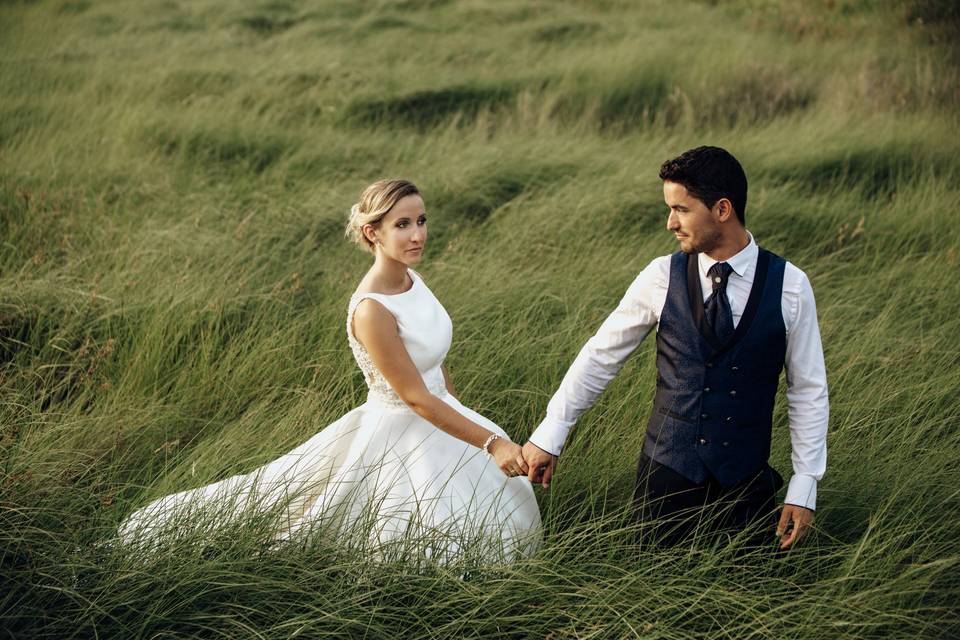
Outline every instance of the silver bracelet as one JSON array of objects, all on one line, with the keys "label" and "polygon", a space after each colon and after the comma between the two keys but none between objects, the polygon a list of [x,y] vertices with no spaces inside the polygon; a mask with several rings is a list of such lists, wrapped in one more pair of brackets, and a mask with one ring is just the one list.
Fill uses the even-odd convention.
[{"label": "silver bracelet", "polygon": [[492,456],[492,455],[489,449],[490,445],[496,440],[501,438],[501,436],[497,434],[493,433],[487,438],[482,447],[483,451],[488,455],[488,457]]}]

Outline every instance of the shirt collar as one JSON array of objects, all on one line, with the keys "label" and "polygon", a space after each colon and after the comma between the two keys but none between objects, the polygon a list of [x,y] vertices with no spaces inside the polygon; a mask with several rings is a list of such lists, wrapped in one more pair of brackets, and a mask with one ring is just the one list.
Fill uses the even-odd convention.
[{"label": "shirt collar", "polygon": [[[744,278],[748,270],[755,264],[758,254],[758,247],[751,233],[747,231],[749,240],[747,246],[726,261],[737,275]],[[698,253],[699,266],[702,274],[706,274],[709,270],[717,261],[703,253]]]}]

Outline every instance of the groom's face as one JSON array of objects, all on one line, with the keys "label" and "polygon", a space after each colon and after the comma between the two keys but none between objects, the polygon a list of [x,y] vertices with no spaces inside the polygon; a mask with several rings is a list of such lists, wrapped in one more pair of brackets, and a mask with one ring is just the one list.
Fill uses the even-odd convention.
[{"label": "groom's face", "polygon": [[670,210],[667,223],[667,229],[674,233],[680,244],[680,248],[684,253],[710,252],[719,245],[722,235],[713,211],[700,200],[689,193],[684,185],[670,181],[664,181],[663,187],[664,199]]}]

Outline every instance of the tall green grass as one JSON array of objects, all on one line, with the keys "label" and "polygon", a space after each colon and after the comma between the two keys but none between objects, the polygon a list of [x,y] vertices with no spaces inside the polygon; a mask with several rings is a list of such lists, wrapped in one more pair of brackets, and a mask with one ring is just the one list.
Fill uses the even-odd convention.
[{"label": "tall green grass", "polygon": [[[958,185],[956,12],[950,3],[845,1],[808,3],[403,1],[149,2],[0,1],[0,626],[11,637],[90,637],[945,638],[959,635],[960,559],[956,534],[960,307]],[[649,340],[575,429],[550,492],[538,491],[545,527],[544,547],[535,557],[507,567],[418,569],[406,563],[370,563],[363,555],[324,541],[271,553],[255,520],[213,545],[175,545],[143,561],[99,545],[129,513],[152,498],[251,470],[299,444],[366,397],[343,334],[347,300],[369,259],[341,238],[345,213],[364,185],[383,176],[407,176],[423,188],[430,217],[430,238],[422,271],[456,326],[448,365],[463,400],[522,440],[535,427],[570,361],[650,258],[673,251],[656,173],[660,161],[704,142],[726,147],[741,159],[751,180],[747,225],[760,242],[808,272],[816,293],[831,392],[828,472],[820,486],[815,535],[787,554],[745,550],[741,542],[703,538],[671,551],[649,548],[629,521],[627,510],[655,377]],[[786,409],[777,408],[772,464],[790,471]]]}]

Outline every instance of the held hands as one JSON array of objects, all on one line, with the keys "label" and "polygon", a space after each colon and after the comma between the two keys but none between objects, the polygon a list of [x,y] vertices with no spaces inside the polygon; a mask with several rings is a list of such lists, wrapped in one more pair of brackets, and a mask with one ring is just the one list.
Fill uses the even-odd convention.
[{"label": "held hands", "polygon": [[515,477],[523,474],[527,474],[528,466],[523,457],[521,447],[515,443],[506,438],[496,438],[489,446],[489,450],[499,468],[509,477]]},{"label": "held hands", "polygon": [[790,504],[785,504],[775,533],[780,540],[780,549],[787,549],[797,542],[807,534],[813,522],[815,512],[804,507]]},{"label": "held hands", "polygon": [[541,482],[544,489],[548,488],[554,472],[557,457],[545,451],[532,443],[528,441],[523,447],[522,452],[529,469],[527,473],[529,480],[533,483]]}]

